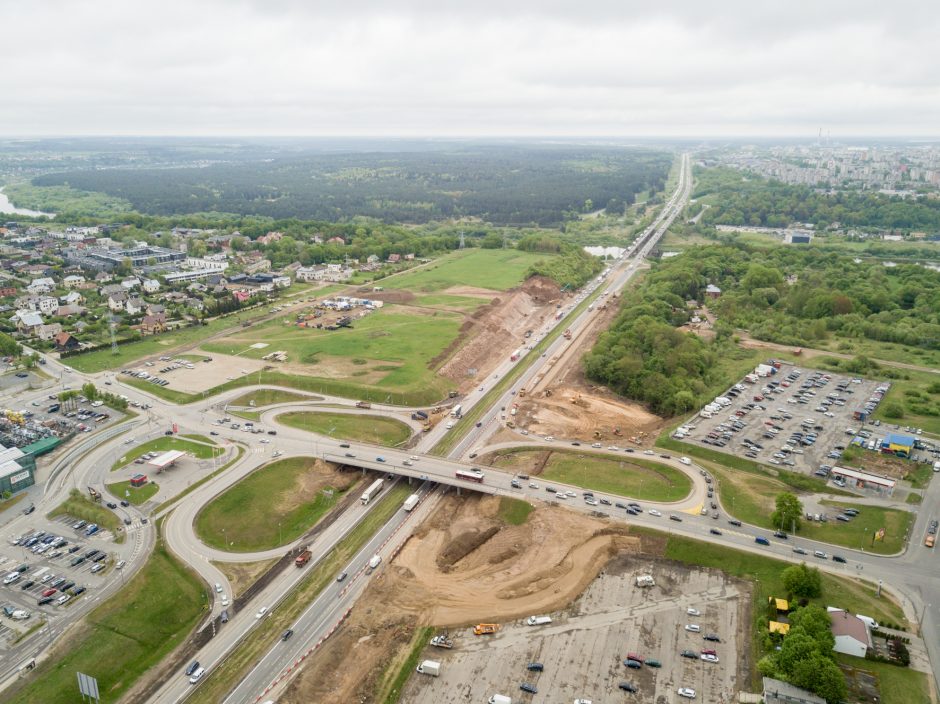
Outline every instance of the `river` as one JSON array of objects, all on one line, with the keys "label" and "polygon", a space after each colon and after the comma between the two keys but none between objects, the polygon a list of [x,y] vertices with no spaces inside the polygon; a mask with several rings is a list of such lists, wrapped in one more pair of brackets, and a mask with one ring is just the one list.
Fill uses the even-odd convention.
[{"label": "river", "polygon": [[0,214],[21,215],[33,217],[37,217],[46,216],[51,218],[55,218],[55,214],[15,207],[10,201],[0,188]]}]

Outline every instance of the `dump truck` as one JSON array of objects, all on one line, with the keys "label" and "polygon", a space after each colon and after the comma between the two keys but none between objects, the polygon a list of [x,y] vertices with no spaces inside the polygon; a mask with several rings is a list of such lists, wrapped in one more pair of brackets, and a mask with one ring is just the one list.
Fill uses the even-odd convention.
[{"label": "dump truck", "polygon": [[411,494],[405,501],[403,505],[403,509],[407,512],[411,511],[418,505],[420,498],[418,494]]},{"label": "dump truck", "polygon": [[563,333],[563,337],[568,340],[572,339],[572,334],[570,329],[566,329]]},{"label": "dump truck", "polygon": [[417,666],[416,670],[418,673],[425,674],[430,676],[437,677],[440,675],[441,663],[437,661],[425,660]]},{"label": "dump truck", "polygon": [[411,418],[414,420],[428,420],[428,413],[419,409],[411,414]]},{"label": "dump truck", "polygon": [[495,634],[500,628],[499,624],[479,624],[474,627],[473,631],[474,635],[482,635]]},{"label": "dump truck", "polygon": [[295,559],[295,566],[299,568],[304,566],[310,561],[312,556],[312,552],[308,548],[304,548],[300,555]]},{"label": "dump truck", "polygon": [[357,408],[366,409],[370,409],[371,407],[371,403],[367,401],[357,401],[355,405]]}]

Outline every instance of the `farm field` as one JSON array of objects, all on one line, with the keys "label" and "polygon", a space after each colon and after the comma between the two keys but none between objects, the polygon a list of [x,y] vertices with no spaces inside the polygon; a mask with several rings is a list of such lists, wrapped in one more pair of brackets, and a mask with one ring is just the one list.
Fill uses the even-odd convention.
[{"label": "farm field", "polygon": [[500,250],[469,249],[452,253],[421,269],[399,275],[389,280],[387,288],[409,290],[415,292],[434,293],[456,286],[489,289],[496,291],[507,290],[521,283],[528,267],[535,262],[553,256],[542,253],[531,253],[512,249]]}]

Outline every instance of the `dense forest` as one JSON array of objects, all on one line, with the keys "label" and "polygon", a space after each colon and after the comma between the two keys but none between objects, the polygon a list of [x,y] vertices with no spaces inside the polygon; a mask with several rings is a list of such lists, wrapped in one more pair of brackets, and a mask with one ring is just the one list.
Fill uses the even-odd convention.
[{"label": "dense forest", "polygon": [[[644,284],[624,298],[619,316],[583,361],[587,375],[629,397],[647,403],[655,412],[670,415],[694,408],[708,385],[718,346],[730,338],[735,328],[747,329],[754,337],[779,343],[806,346],[830,337],[884,341],[940,350],[940,273],[911,263],[890,267],[833,253],[822,256],[815,248],[782,246],[763,248],[738,243],[700,247],[657,263]],[[715,284],[723,291],[719,299],[708,302],[710,310],[718,316],[715,344],[673,329],[689,320],[688,299],[703,301],[706,285]]]},{"label": "dense forest", "polygon": [[37,187],[63,187],[102,193],[129,203],[137,212],[160,215],[179,215],[197,213],[226,213],[269,217],[341,221],[359,215],[391,222],[425,223],[435,220],[471,217],[503,225],[556,225],[578,213],[605,207],[620,212],[633,203],[637,193],[663,189],[673,157],[662,151],[605,147],[493,145],[468,145],[427,151],[280,154],[267,159],[243,160],[229,154],[226,161],[205,163],[199,168],[101,168],[37,175],[32,182]]},{"label": "dense forest", "polygon": [[717,195],[703,217],[703,224],[744,225],[770,227],[785,227],[794,223],[813,223],[819,230],[838,222],[843,227],[939,231],[940,227],[940,200],[931,198],[909,199],[863,191],[820,192],[807,186],[799,186],[770,181],[729,168],[715,168],[696,171],[697,184],[693,197]]}]

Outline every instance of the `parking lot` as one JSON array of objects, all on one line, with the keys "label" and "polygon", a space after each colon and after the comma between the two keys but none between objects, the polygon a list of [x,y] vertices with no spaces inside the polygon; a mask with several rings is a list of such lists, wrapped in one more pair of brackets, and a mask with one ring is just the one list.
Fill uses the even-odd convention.
[{"label": "parking lot", "polygon": [[[731,704],[746,675],[747,664],[740,661],[738,650],[749,627],[748,598],[741,583],[716,571],[696,570],[629,556],[616,557],[573,605],[563,612],[550,614],[551,624],[529,627],[524,620],[503,624],[494,636],[474,636],[471,628],[449,633],[456,643],[453,650],[427,646],[419,659],[441,661],[440,677],[412,674],[401,701],[417,704],[485,702],[496,693],[511,697],[513,702],[571,702],[580,697],[596,702],[630,701],[659,702],[683,702],[677,691],[681,687],[693,688],[698,701]],[[637,587],[636,576],[652,575],[655,587]],[[644,661],[630,668],[623,663],[631,653]],[[715,650],[717,662],[702,660],[702,650]],[[522,684],[532,684],[538,691],[532,695],[519,689]],[[628,683],[636,689],[635,695],[619,689],[620,683]],[[526,669],[531,662],[543,665],[541,672]],[[704,640],[706,635],[718,637],[717,641]],[[686,630],[686,626],[698,626],[698,631]]]},{"label": "parking lot", "polygon": [[120,562],[113,549],[109,534],[100,532],[88,536],[88,524],[77,527],[79,520],[63,516],[54,520],[51,525],[8,536],[0,546],[0,648],[9,646],[10,637],[29,629],[39,619],[51,620],[62,610],[99,588]]},{"label": "parking lot", "polygon": [[885,435],[880,422],[869,423],[855,419],[854,414],[867,406],[873,410],[889,387],[887,383],[800,368],[784,363],[775,374],[750,382],[746,378],[716,399],[712,407],[719,406],[720,410],[704,410],[690,422],[677,429],[674,438],[798,472],[827,476],[829,468],[838,464],[841,453],[860,433],[867,443]]}]

